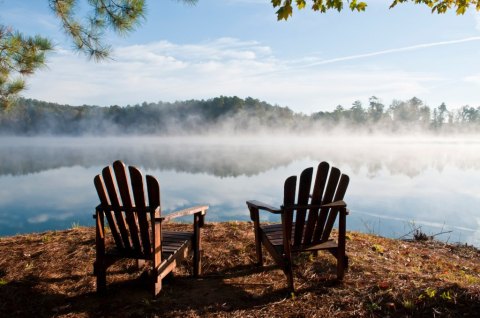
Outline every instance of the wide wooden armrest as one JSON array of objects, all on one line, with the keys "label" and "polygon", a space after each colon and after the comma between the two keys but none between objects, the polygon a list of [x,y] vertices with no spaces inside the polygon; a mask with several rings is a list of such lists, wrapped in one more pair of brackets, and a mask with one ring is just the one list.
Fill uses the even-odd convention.
[{"label": "wide wooden armrest", "polygon": [[347,207],[346,209],[347,205],[346,202],[342,201],[344,200],[341,200],[326,204],[321,207],[331,208],[335,208],[344,209],[346,215],[349,215],[350,213],[350,211]]},{"label": "wide wooden armrest", "polygon": [[196,206],[181,210],[173,212],[167,215],[155,218],[156,221],[160,221],[167,222],[175,218],[181,217],[183,216],[192,215],[198,213],[202,216],[206,214],[206,212],[209,207],[208,205],[202,205],[200,206]]},{"label": "wide wooden armrest", "polygon": [[322,205],[322,207],[329,208],[344,208],[348,205],[342,200],[340,200],[331,203]]},{"label": "wide wooden armrest", "polygon": [[246,202],[246,203],[248,207],[252,207],[260,210],[264,210],[275,214],[279,214],[283,211],[279,208],[276,208],[260,201],[254,200],[250,200]]}]

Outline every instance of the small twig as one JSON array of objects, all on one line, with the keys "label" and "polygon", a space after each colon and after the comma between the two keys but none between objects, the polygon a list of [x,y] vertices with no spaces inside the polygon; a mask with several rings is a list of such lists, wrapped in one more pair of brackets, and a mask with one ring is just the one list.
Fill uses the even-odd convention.
[{"label": "small twig", "polygon": [[412,229],[412,230],[405,234],[397,238],[399,240],[404,238],[413,233],[416,229]]},{"label": "small twig", "polygon": [[444,234],[450,233],[454,232],[451,230],[449,231],[444,231],[431,235],[431,239],[432,238],[436,236]]},{"label": "small twig", "polygon": [[272,283],[239,283],[227,281],[224,282],[231,284],[232,285],[250,285],[257,286],[255,285],[262,286],[271,286],[274,284]]},{"label": "small twig", "polygon": [[256,306],[251,307],[253,308],[263,308],[269,306],[278,304],[282,303],[288,299],[286,298],[283,299],[279,301],[267,304]]}]

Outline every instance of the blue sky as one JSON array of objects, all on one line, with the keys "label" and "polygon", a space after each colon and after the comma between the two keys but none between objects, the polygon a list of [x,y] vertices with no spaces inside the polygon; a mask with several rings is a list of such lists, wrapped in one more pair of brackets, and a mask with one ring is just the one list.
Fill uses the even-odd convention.
[{"label": "blue sky", "polygon": [[90,104],[105,106],[114,104],[123,105],[149,102],[212,98],[220,95],[245,97],[249,96],[309,114],[321,110],[332,110],[339,104],[349,108],[357,98],[366,104],[370,96],[376,95],[387,105],[394,99],[407,99],[416,96],[434,108],[444,101],[451,110],[465,105],[480,106],[480,14],[473,10],[460,17],[453,12],[445,15],[431,14],[429,8],[407,4],[388,10],[389,1],[371,0],[365,13],[354,13],[347,11],[321,14],[308,10],[298,11],[286,22],[278,22],[269,0],[200,0],[194,7],[172,0],[157,1],[148,0],[147,20],[134,32],[125,37],[108,34],[108,40],[114,50],[112,60],[100,63],[93,62],[71,50],[72,45],[62,32],[58,21],[49,10],[47,0],[0,0],[0,24],[12,26],[27,34],[39,33],[52,39],[56,46],[56,51],[48,56],[48,67],[28,79],[28,89],[23,96],[48,101],[75,105]]}]

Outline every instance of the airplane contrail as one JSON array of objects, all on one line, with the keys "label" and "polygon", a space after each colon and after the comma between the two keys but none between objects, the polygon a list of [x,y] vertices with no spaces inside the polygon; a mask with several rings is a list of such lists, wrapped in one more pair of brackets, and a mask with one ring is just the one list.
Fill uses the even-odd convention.
[{"label": "airplane contrail", "polygon": [[462,39],[446,41],[427,43],[410,46],[400,48],[390,49],[362,54],[348,56],[336,58],[329,59],[321,61],[310,63],[300,67],[310,67],[312,66],[329,64],[338,62],[351,60],[387,54],[414,50],[439,46],[461,43],[475,41],[480,41],[480,35],[475,37],[470,37]]},{"label": "airplane contrail", "polygon": [[352,60],[365,58],[382,55],[415,50],[428,48],[462,43],[476,41],[480,41],[480,36],[470,37],[461,39],[420,44],[398,48],[390,49],[367,53],[347,56],[334,58],[323,60],[302,64],[291,65],[284,68],[271,71],[256,73],[249,76],[254,77],[283,73],[291,71],[323,65]]}]

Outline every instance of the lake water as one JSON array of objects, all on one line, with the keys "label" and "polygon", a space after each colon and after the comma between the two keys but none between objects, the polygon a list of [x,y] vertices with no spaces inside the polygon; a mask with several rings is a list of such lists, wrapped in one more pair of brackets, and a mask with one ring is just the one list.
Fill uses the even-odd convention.
[{"label": "lake water", "polygon": [[[401,237],[417,226],[428,235],[447,232],[436,237],[445,241],[469,243],[480,247],[480,137],[430,138],[418,136],[409,138],[355,138],[347,137],[325,138],[227,138],[92,138],[0,138],[0,236],[69,228],[75,225],[94,226],[92,215],[98,200],[93,184],[93,178],[105,166],[119,159],[157,177],[161,184],[162,207],[164,213],[192,205],[207,203],[211,206],[206,217],[208,221],[250,220],[245,200],[256,199],[275,205],[282,204],[283,181],[290,175],[298,174],[305,168],[324,160],[338,167],[351,178],[350,185],[346,195],[346,200],[351,212],[347,220],[347,229],[378,234],[390,237]],[[265,214],[264,220],[276,220]]]}]

